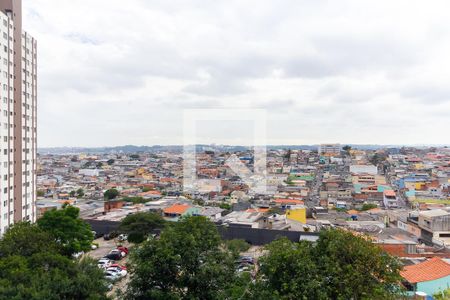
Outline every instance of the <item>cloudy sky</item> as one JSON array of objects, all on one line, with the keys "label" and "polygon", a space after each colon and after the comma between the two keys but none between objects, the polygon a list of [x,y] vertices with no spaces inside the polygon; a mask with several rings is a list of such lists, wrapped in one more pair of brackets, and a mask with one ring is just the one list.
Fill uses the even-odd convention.
[{"label": "cloudy sky", "polygon": [[[23,0],[24,28],[38,40],[38,102],[39,146],[82,146],[179,144],[183,142],[183,109],[236,108],[263,109],[267,111],[267,136],[269,144],[310,144],[324,142],[398,144],[450,144],[450,25],[448,1],[299,1],[227,0],[223,1],[185,0]],[[223,134],[236,143],[245,143],[252,126],[244,121],[198,123],[200,130],[207,129],[198,142],[222,142]]]}]

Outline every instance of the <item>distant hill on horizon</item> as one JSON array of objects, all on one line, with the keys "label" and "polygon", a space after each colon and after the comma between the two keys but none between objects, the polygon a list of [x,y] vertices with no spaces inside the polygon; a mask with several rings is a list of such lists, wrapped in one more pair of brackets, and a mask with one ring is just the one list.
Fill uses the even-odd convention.
[{"label": "distant hill on horizon", "polygon": [[[64,154],[91,153],[95,154],[116,153],[127,153],[150,152],[159,152],[163,151],[180,152],[184,149],[182,145],[160,145],[146,146],[124,145],[122,146],[100,147],[46,147],[38,148],[38,153],[43,154]],[[389,148],[414,147],[420,148],[433,147],[441,147],[446,145],[387,145],[365,144],[347,144],[353,148],[363,150],[375,150],[383,148]],[[202,144],[196,146],[198,151],[214,150],[219,151],[228,151],[232,152],[237,151],[244,151],[249,149],[250,147],[246,146],[232,145],[200,145]],[[268,150],[282,149],[303,150],[316,150],[319,146],[315,144],[311,145],[268,145],[266,146]]]}]

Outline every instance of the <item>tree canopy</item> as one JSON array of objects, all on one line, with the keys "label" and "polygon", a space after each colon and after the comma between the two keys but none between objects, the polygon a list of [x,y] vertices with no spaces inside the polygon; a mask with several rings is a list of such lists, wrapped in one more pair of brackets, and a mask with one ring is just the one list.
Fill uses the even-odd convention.
[{"label": "tree canopy", "polygon": [[159,239],[151,239],[143,243],[134,253],[131,258],[132,277],[126,293],[126,298],[131,299],[221,299],[233,285],[235,275],[232,255],[221,246],[221,239],[214,224],[203,217],[189,217],[165,228]]},{"label": "tree canopy", "polygon": [[94,238],[90,225],[81,219],[79,217],[79,209],[70,205],[66,205],[61,209],[57,210],[55,209],[45,212],[43,216],[37,221],[39,227],[53,236],[54,238],[62,248],[64,253],[69,256],[80,251],[87,251],[91,249],[91,245]]},{"label": "tree canopy", "polygon": [[158,214],[153,213],[149,212],[141,212],[132,214],[125,217],[122,221],[119,228],[120,231],[128,234],[128,241],[135,243],[140,243],[144,241],[153,230],[162,228],[165,224],[165,220]]},{"label": "tree canopy", "polygon": [[364,236],[356,236],[350,232],[339,230],[326,230],[321,232],[320,236],[316,244],[304,241],[299,243],[293,243],[284,238],[276,241],[267,246],[268,254],[261,259],[261,267],[260,278],[266,278],[254,292],[258,294],[262,288],[275,298],[290,299],[397,299],[399,289],[398,285],[401,279],[399,272],[401,265],[399,261],[383,251]]},{"label": "tree canopy", "polygon": [[253,279],[251,274],[237,272],[234,262],[238,254],[248,247],[240,241],[222,241],[215,225],[204,217],[189,217],[165,227],[159,239],[149,239],[137,247],[131,257],[131,280],[124,297],[128,299],[323,299],[397,299],[400,293],[400,261],[386,253],[365,236],[359,236],[345,230],[323,230],[315,243],[307,241],[292,242],[285,238],[278,239],[265,247],[265,253],[259,260],[259,270]]},{"label": "tree canopy", "polygon": [[364,203],[361,208],[362,211],[366,211],[371,209],[379,207],[375,204],[369,203]]},{"label": "tree canopy", "polygon": [[235,256],[239,256],[240,253],[246,251],[250,248],[250,244],[245,241],[246,240],[240,239],[231,239],[233,240],[228,240],[224,242],[225,245],[230,252]]},{"label": "tree canopy", "polygon": [[62,250],[51,234],[34,224],[26,223],[17,223],[8,230],[0,241],[0,299],[106,299],[107,288],[103,273],[92,259],[73,260],[62,254]]},{"label": "tree canopy", "polygon": [[119,195],[119,191],[117,189],[113,188],[111,189],[109,189],[104,192],[104,198],[108,200],[110,200],[114,199]]},{"label": "tree canopy", "polygon": [[433,298],[436,300],[443,300],[450,299],[450,288],[448,289],[447,289],[443,291],[441,291],[433,295]]},{"label": "tree canopy", "polygon": [[76,194],[77,192],[77,197],[80,198],[84,196],[84,190],[82,188],[78,188],[80,189],[77,189]]}]

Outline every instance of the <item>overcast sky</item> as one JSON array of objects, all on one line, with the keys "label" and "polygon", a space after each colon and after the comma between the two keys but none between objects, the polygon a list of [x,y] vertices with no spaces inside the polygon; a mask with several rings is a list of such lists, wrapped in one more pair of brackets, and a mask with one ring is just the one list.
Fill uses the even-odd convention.
[{"label": "overcast sky", "polygon": [[[269,144],[309,144],[325,142],[394,144],[450,144],[450,4],[446,1],[298,1],[228,0],[222,1],[144,0],[23,0],[24,28],[38,40],[38,143],[39,147],[56,146],[86,146],[182,144],[183,109],[220,108],[267,109],[267,135]],[[246,123],[230,121],[229,130],[236,133],[235,143],[241,143],[248,139]],[[222,143],[221,134],[228,126],[226,122],[198,141]]]}]

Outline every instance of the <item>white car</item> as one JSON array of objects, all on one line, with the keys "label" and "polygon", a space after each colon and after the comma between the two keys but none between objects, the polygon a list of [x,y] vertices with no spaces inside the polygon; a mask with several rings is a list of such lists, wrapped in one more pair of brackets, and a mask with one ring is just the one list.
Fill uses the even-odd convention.
[{"label": "white car", "polygon": [[109,267],[112,263],[112,261],[108,259],[104,258],[103,258],[99,260],[97,265],[98,265],[99,268],[105,268]]},{"label": "white car", "polygon": [[121,251],[117,249],[114,249],[110,251],[110,254],[119,254],[122,256],[120,257],[125,257],[126,255],[127,254],[123,251]]},{"label": "white car", "polygon": [[111,271],[107,271],[105,274],[105,278],[110,281],[116,281],[120,279],[122,277],[119,274]]},{"label": "white car", "polygon": [[108,272],[111,272],[116,273],[120,275],[120,277],[123,277],[127,275],[127,271],[119,267],[109,267],[105,270]]},{"label": "white car", "polygon": [[128,237],[128,235],[126,234],[120,234],[117,239],[120,241],[126,241]]}]

